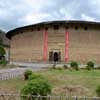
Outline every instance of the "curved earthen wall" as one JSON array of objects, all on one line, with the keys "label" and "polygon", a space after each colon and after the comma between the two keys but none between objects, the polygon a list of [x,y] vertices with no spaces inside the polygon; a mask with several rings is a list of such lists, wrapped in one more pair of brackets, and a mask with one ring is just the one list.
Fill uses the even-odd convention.
[{"label": "curved earthen wall", "polygon": [[19,62],[31,62],[42,61],[43,51],[43,32],[41,31],[27,32],[28,31],[21,33],[14,36],[13,37],[11,41],[10,57],[11,62],[12,61]]},{"label": "curved earthen wall", "polygon": [[86,30],[80,29],[76,30],[70,29],[69,32],[70,30],[70,34],[69,38],[70,42],[68,43],[70,43],[69,52],[69,60],[73,60],[78,61],[84,63],[85,63],[92,60],[93,61],[97,63],[100,63],[100,30],[98,29],[92,28],[90,28]]},{"label": "curved earthen wall", "polygon": [[[58,29],[54,29],[52,25],[48,27],[47,34],[48,32],[48,39],[47,60],[46,60],[48,63],[49,59],[49,53],[52,51],[56,51],[61,53],[61,62],[64,62],[65,60],[65,34],[67,30],[69,33],[69,42],[68,54],[69,56],[68,61],[73,61],[71,60],[82,62],[80,63],[85,63],[88,61],[92,60],[96,62],[96,63],[100,63],[100,31],[99,27],[95,27],[95,25],[89,26],[90,25],[85,25],[82,27],[76,24],[68,26],[68,29],[64,28],[66,27],[62,25],[61,27],[60,24]],[[10,50],[10,61],[13,62],[42,62],[44,61],[43,57],[44,43],[44,36],[45,28],[40,28],[40,30],[35,30],[27,29],[29,30],[19,31],[17,35],[12,36],[12,38],[10,42],[11,47]]]}]

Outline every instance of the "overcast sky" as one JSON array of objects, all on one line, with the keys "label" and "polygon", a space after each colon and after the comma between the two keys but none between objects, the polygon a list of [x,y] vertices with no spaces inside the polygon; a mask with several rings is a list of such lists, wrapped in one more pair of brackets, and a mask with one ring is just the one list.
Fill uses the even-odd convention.
[{"label": "overcast sky", "polygon": [[24,26],[22,25],[27,25],[36,23],[41,22],[55,20],[78,20],[95,21],[100,21],[100,0],[0,0],[0,29],[5,30],[3,31],[8,31],[17,27]]}]

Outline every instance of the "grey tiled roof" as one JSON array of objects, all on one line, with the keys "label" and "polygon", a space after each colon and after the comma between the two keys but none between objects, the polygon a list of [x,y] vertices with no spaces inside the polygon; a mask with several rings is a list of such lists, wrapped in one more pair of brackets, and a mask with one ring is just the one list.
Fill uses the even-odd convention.
[{"label": "grey tiled roof", "polygon": [[53,24],[83,24],[96,25],[100,25],[100,22],[95,22],[87,21],[73,20],[61,20],[57,21],[51,21],[43,22],[35,24],[25,26],[14,29],[7,32],[6,35],[9,39],[10,38],[14,35],[14,32],[17,32],[30,27],[41,26],[43,26]]}]

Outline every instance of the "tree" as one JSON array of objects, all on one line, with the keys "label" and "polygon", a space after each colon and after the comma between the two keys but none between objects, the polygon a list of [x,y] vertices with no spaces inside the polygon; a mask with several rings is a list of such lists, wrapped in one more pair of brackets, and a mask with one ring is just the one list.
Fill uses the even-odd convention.
[{"label": "tree", "polygon": [[4,56],[6,53],[4,48],[0,46],[0,56]]}]

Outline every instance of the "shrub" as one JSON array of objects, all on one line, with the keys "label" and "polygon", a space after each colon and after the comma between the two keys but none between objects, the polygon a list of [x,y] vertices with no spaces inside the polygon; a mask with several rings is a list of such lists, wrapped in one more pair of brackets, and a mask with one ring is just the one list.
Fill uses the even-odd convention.
[{"label": "shrub", "polygon": [[100,66],[99,66],[97,67],[95,68],[99,70],[100,70]]},{"label": "shrub", "polygon": [[98,95],[100,98],[100,86],[98,86],[96,90],[97,97]]},{"label": "shrub", "polygon": [[64,69],[68,69],[68,66],[66,65],[63,66]]},{"label": "shrub", "polygon": [[56,70],[63,70],[63,68],[61,67],[56,67]]},{"label": "shrub", "polygon": [[29,76],[32,75],[32,71],[31,70],[27,70],[26,72],[25,70],[24,77],[25,80],[29,79]]},{"label": "shrub", "polygon": [[32,73],[29,77],[29,80],[40,79],[44,79],[44,77],[39,74]]},{"label": "shrub", "polygon": [[88,70],[91,70],[91,67],[90,66],[86,66],[87,71]]},{"label": "shrub", "polygon": [[94,69],[94,62],[90,61],[87,63],[86,69],[87,67],[87,71],[88,70]]},{"label": "shrub", "polygon": [[70,65],[71,67],[76,70],[79,70],[79,67],[77,62],[73,61],[70,63]]},{"label": "shrub", "polygon": [[4,58],[3,60],[0,60],[0,64],[4,66],[8,63],[7,62]]},{"label": "shrub", "polygon": [[[38,96],[38,95],[42,96],[46,96],[51,93],[51,88],[52,90],[51,84],[47,81],[49,80],[39,78],[37,79],[36,79],[28,81],[28,83],[23,87],[21,91],[21,95],[27,95],[31,97],[32,99],[33,100],[32,95]],[[28,99],[25,99],[23,96],[23,100],[26,100]]]},{"label": "shrub", "polygon": [[54,63],[52,67],[54,69],[56,69],[56,63]]}]

